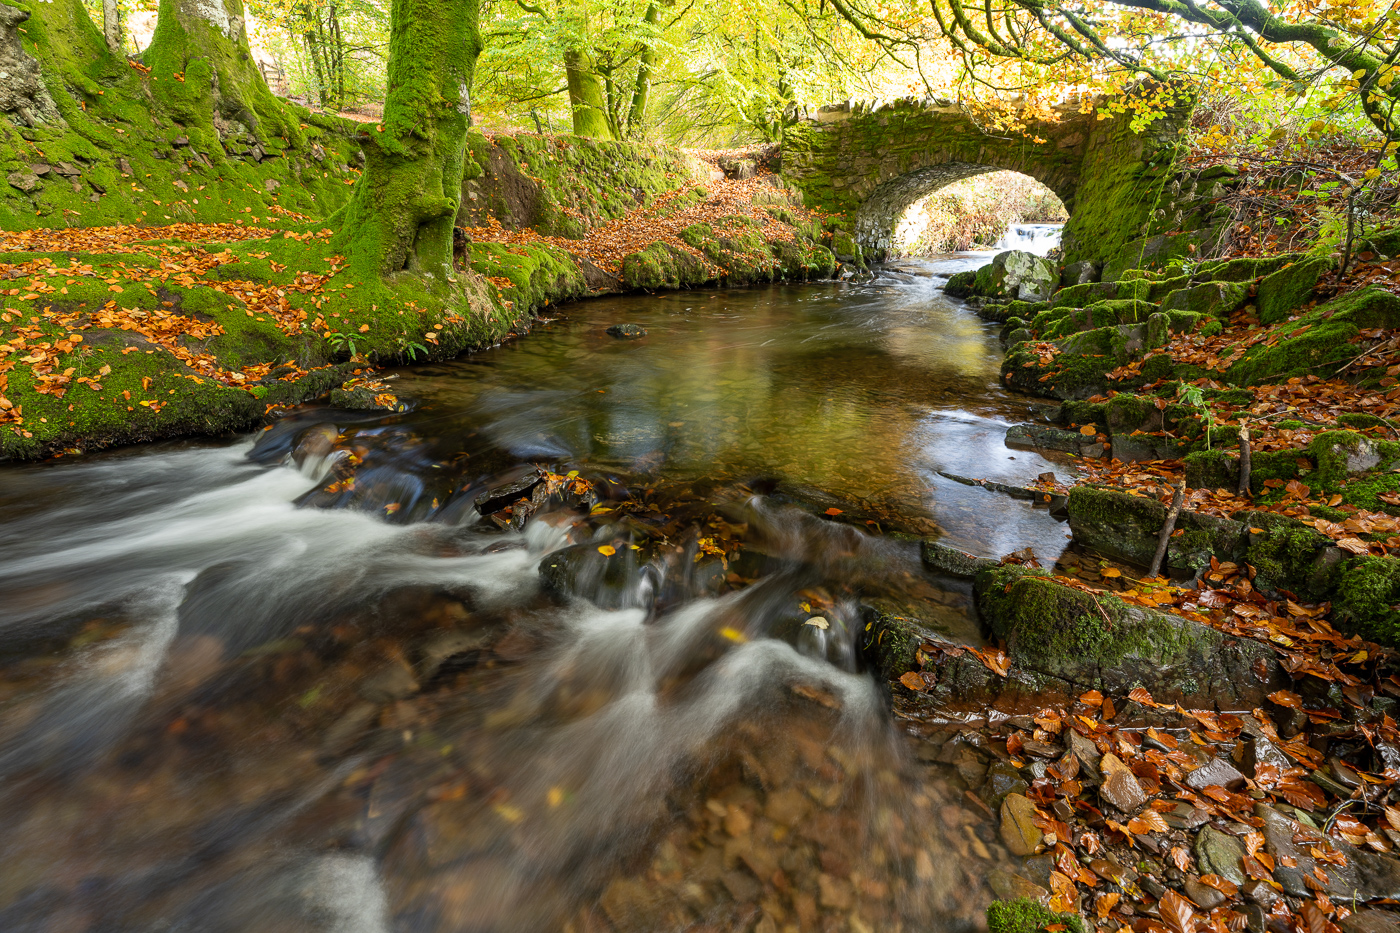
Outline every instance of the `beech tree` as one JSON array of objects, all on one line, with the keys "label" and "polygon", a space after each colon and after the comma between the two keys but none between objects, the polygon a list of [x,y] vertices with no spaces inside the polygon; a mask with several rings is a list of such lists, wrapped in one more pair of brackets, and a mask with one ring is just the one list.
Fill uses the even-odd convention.
[{"label": "beech tree", "polygon": [[346,209],[338,217],[339,228],[334,242],[356,272],[365,278],[407,271],[442,281],[451,278],[453,223],[461,196],[471,104],[470,91],[480,46],[478,0],[395,0],[392,10],[386,98],[382,123],[362,131],[360,138],[368,162]]}]

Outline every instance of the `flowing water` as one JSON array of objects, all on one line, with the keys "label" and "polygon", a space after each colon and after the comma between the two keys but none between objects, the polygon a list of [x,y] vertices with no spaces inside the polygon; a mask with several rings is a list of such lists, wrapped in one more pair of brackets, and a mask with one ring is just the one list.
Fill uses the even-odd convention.
[{"label": "flowing water", "polygon": [[[872,281],[601,299],[568,308],[523,339],[461,360],[394,373],[394,391],[417,404],[398,416],[306,407],[253,439],[154,446],[0,472],[0,931],[215,931],[874,930],[977,929],[1006,849],[945,755],[892,715],[889,690],[871,670],[864,625],[875,605],[915,606],[939,638],[979,641],[966,590],[922,570],[915,535],[933,534],[982,556],[1030,547],[1042,562],[1055,559],[1068,535],[1044,509],[945,478],[944,472],[1021,484],[1063,466],[1003,445],[1005,428],[1032,408],[998,388],[996,329],[938,291],[938,276],[988,261],[989,253],[889,266]],[[645,326],[647,337],[621,341],[604,332],[620,321]]]}]

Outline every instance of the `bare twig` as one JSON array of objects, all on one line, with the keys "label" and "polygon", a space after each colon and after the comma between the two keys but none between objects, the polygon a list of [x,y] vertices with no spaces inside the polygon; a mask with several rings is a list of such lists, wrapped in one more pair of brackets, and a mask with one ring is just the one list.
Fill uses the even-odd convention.
[{"label": "bare twig", "polygon": [[1158,576],[1163,564],[1173,532],[1183,504],[1185,495],[1185,477],[1178,482],[1174,492],[1171,506],[1168,510],[1159,538],[1158,546],[1148,572],[1149,578]]},{"label": "bare twig", "polygon": [[1249,495],[1250,487],[1251,459],[1250,436],[1250,429],[1247,421],[1241,424],[1239,439],[1240,454],[1239,459],[1239,475],[1237,491],[1239,496],[1244,497]]}]

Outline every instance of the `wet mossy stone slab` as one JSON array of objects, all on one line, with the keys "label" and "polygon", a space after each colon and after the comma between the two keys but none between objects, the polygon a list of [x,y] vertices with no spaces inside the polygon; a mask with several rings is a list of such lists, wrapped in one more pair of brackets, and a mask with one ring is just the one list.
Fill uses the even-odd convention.
[{"label": "wet mossy stone slab", "polygon": [[1117,284],[1110,282],[1093,282],[1065,287],[1057,292],[1050,302],[1051,308],[1082,308],[1099,301],[1117,298]]},{"label": "wet mossy stone slab", "polygon": [[971,580],[980,572],[999,566],[999,562],[993,559],[977,557],[932,538],[926,538],[921,541],[921,560],[926,567],[937,574],[958,579]]},{"label": "wet mossy stone slab", "polygon": [[1332,376],[1344,364],[1356,356],[1356,348],[1349,342],[1363,329],[1400,327],[1400,298],[1374,286],[1341,296],[1313,309],[1297,320],[1277,325],[1277,335],[1254,345],[1226,371],[1225,380],[1235,385],[1250,385],[1307,375]]},{"label": "wet mossy stone slab", "polygon": [[863,653],[885,680],[896,680],[907,671],[920,669],[919,647],[926,642],[938,643],[961,642],[977,638],[977,628],[970,599],[964,609],[952,604],[905,600],[886,597],[874,597],[863,600],[860,609],[861,627],[860,642]]},{"label": "wet mossy stone slab", "polygon": [[1212,280],[1216,281],[1251,282],[1276,271],[1283,266],[1300,258],[1300,255],[1286,255],[1277,257],[1261,258],[1249,257],[1203,263],[1193,271],[1193,278],[1202,281]]},{"label": "wet mossy stone slab", "polygon": [[1257,285],[1256,304],[1260,320],[1264,325],[1272,325],[1284,321],[1311,299],[1321,276],[1333,269],[1336,263],[1329,257],[1308,257],[1292,263],[1262,278]]},{"label": "wet mossy stone slab", "polygon": [[1083,435],[1078,431],[1030,423],[1019,423],[1011,426],[1006,432],[1005,441],[1006,446],[1018,449],[1033,449],[1058,451],[1078,454],[1083,446],[1094,443],[1093,435]]},{"label": "wet mossy stone slab", "polygon": [[[1167,509],[1162,503],[1107,487],[1080,485],[1071,490],[1068,506],[1070,527],[1076,541],[1107,556],[1144,567],[1149,565],[1156,550],[1161,529],[1165,522]],[[1184,533],[1171,539],[1165,562],[1167,571],[1193,576],[1209,566],[1212,554],[1221,560],[1236,560],[1243,556],[1247,545],[1247,527],[1240,522],[1183,510],[1176,524]]]},{"label": "wet mossy stone slab", "polygon": [[[1012,666],[1076,685],[1121,694],[1141,685],[1162,702],[1199,703],[1227,708],[1240,703],[1256,704],[1282,679],[1271,649],[1260,642],[1235,638],[1184,617],[1130,605],[1110,594],[1092,593],[1057,583],[1044,571],[1008,566],[981,572],[973,585],[979,613],[995,635],[1006,642]],[[1260,669],[1273,672],[1262,681],[1253,668],[1258,661],[1266,662]]]},{"label": "wet mossy stone slab", "polygon": [[1252,511],[1238,514],[1237,518],[1245,524],[1249,537],[1244,559],[1255,571],[1254,586],[1267,594],[1290,594],[1309,600],[1322,600],[1332,597],[1341,576],[1340,567],[1345,555],[1330,539],[1296,519],[1268,511]]},{"label": "wet mossy stone slab", "polygon": [[1226,317],[1243,307],[1248,301],[1248,287],[1246,283],[1216,281],[1179,289],[1164,296],[1161,305],[1163,311],[1186,311],[1218,317]]}]

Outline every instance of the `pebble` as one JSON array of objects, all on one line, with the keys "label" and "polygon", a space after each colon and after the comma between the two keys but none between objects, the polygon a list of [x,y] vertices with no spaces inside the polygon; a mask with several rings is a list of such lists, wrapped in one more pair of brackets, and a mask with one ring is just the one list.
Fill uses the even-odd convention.
[{"label": "pebble", "polygon": [[1032,855],[1043,840],[1043,834],[1033,821],[1036,815],[1034,804],[1025,796],[1018,794],[1008,794],[1001,805],[1001,837],[1013,855],[1024,856]]},{"label": "pebble", "polygon": [[1148,798],[1136,778],[1129,770],[1112,770],[1099,790],[1100,799],[1124,813],[1133,813],[1146,804]]},{"label": "pebble", "polygon": [[1189,772],[1185,779],[1187,785],[1198,791],[1210,786],[1218,786],[1230,789],[1236,789],[1244,785],[1246,777],[1223,758],[1215,758],[1201,767]]},{"label": "pebble", "polygon": [[1247,880],[1243,868],[1245,849],[1243,842],[1236,837],[1209,826],[1199,833],[1195,842],[1195,853],[1201,870],[1219,875],[1238,885],[1242,885]]},{"label": "pebble", "polygon": [[1183,885],[1186,895],[1199,907],[1205,910],[1211,910],[1225,903],[1228,899],[1224,893],[1203,883],[1196,876],[1187,876]]}]

